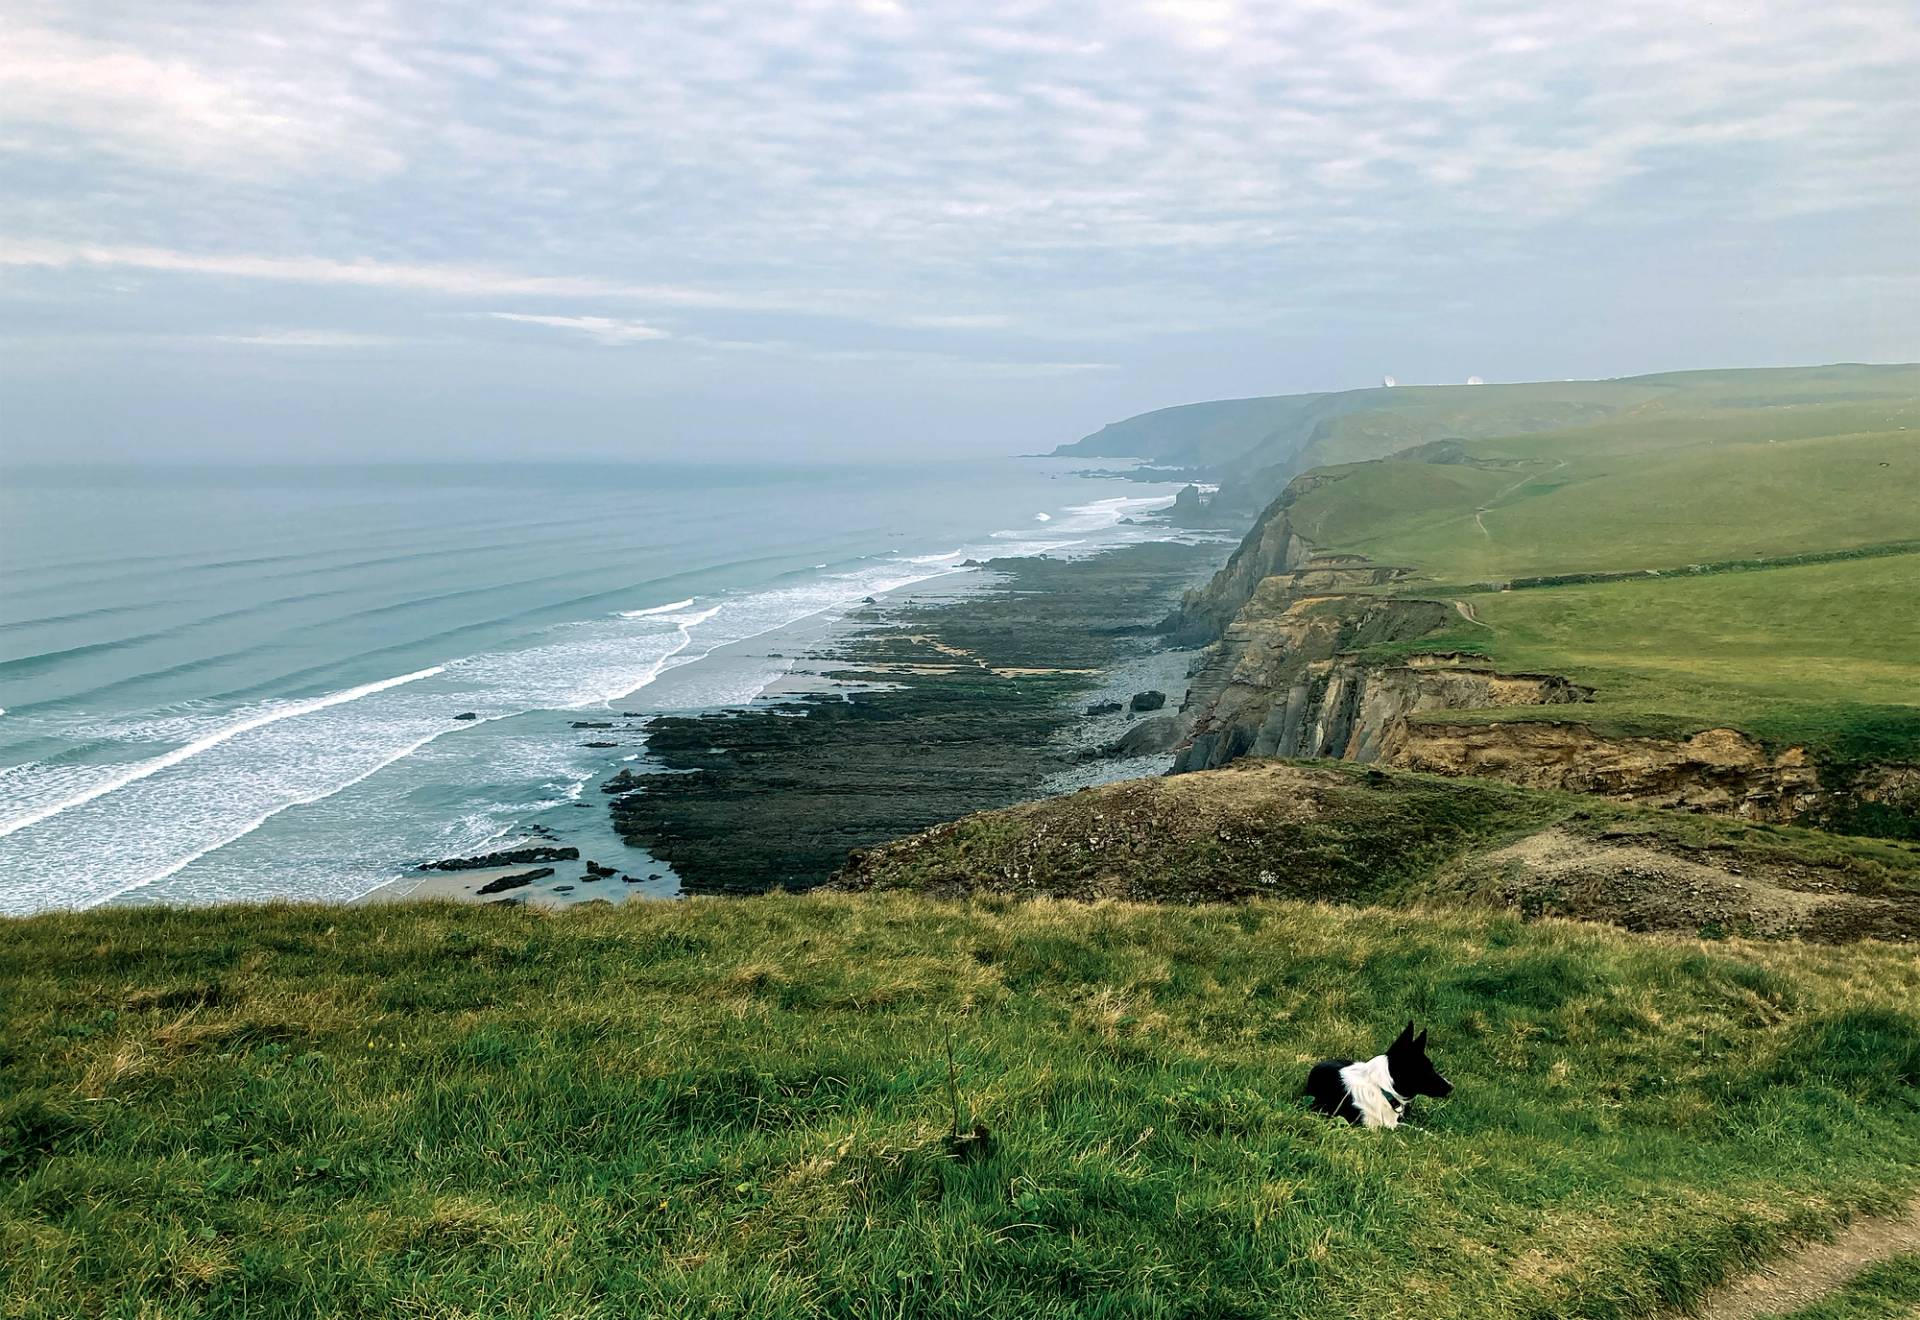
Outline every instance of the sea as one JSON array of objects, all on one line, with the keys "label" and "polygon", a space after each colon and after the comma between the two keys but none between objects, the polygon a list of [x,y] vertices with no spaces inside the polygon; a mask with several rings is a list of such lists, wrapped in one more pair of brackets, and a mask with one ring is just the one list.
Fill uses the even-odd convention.
[{"label": "sea", "polygon": [[[551,825],[592,853],[618,851],[596,783],[643,752],[589,748],[581,724],[753,702],[796,662],[766,640],[838,621],[871,596],[982,576],[966,561],[1021,554],[1077,555],[1174,534],[1148,516],[1171,502],[1175,486],[1077,475],[1069,459],[971,457],[924,463],[705,465],[690,463],[24,468],[0,470],[0,915],[114,904],[356,899],[412,873],[419,862],[510,846]],[[605,858],[653,880],[619,896],[672,894],[671,868],[625,854]]]}]

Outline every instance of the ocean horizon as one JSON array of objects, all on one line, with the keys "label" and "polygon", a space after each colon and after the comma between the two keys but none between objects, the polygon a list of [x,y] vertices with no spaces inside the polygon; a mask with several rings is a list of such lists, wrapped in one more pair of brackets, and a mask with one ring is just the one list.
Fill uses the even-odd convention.
[{"label": "ocean horizon", "polygon": [[[582,462],[11,469],[0,487],[6,569],[0,602],[0,914],[126,903],[357,899],[430,858],[461,855],[518,837],[527,822],[581,802],[584,788],[635,755],[590,748],[558,713],[651,715],[723,708],[753,701],[794,662],[744,645],[807,620],[830,623],[868,597],[963,573],[967,561],[1026,554],[1076,555],[1173,534],[1130,519],[1170,503],[1175,486],[1076,476],[1072,460],[972,457],[930,463],[794,466]],[[604,810],[566,817],[605,831]]]}]

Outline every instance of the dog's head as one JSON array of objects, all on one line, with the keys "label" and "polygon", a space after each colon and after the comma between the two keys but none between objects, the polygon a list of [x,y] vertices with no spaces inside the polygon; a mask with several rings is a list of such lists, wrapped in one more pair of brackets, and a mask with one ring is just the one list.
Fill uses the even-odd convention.
[{"label": "dog's head", "polygon": [[1423,1029],[1416,1037],[1413,1024],[1410,1020],[1404,1030],[1388,1049],[1386,1055],[1395,1090],[1402,1096],[1426,1095],[1442,1099],[1451,1093],[1452,1086],[1433,1065],[1426,1052],[1427,1032]]}]

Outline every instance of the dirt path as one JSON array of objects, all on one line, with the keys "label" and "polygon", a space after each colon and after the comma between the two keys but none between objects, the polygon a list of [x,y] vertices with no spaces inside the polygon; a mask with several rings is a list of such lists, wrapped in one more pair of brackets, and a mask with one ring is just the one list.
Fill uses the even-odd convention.
[{"label": "dirt path", "polygon": [[1470,623],[1491,630],[1491,626],[1486,624],[1478,618],[1472,606],[1464,601],[1456,599],[1452,602],[1460,617]]},{"label": "dirt path", "polygon": [[1687,1313],[1699,1320],[1753,1320],[1800,1309],[1833,1292],[1866,1267],[1905,1252],[1920,1251],[1920,1200],[1915,1201],[1895,1217],[1858,1220],[1830,1242],[1810,1243],[1709,1296],[1697,1312]]},{"label": "dirt path", "polygon": [[[1492,535],[1485,526],[1483,520],[1483,515],[1507,496],[1541,475],[1537,473],[1529,473],[1518,481],[1497,493],[1476,509],[1473,515],[1473,520],[1481,533],[1490,540]],[[1557,460],[1549,473],[1568,466],[1566,460]]]}]

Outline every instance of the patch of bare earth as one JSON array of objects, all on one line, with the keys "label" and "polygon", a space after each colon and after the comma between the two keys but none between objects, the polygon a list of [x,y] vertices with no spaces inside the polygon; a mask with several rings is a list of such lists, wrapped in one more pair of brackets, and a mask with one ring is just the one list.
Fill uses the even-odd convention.
[{"label": "patch of bare earth", "polygon": [[1555,826],[1465,864],[1458,881],[1464,888],[1528,912],[1607,922],[1632,930],[1696,933],[1708,929],[1770,937],[1795,936],[1832,943],[1868,938],[1903,940],[1920,939],[1920,903],[1846,892],[1807,868],[1773,866],[1701,853],[1705,861],[1627,839],[1587,836]]},{"label": "patch of bare earth", "polygon": [[1865,1268],[1899,1254],[1920,1250],[1920,1201],[1912,1202],[1900,1216],[1859,1220],[1828,1242],[1809,1243],[1708,1296],[1695,1311],[1683,1313],[1701,1320],[1752,1320],[1789,1313],[1812,1304],[1844,1285]]}]

